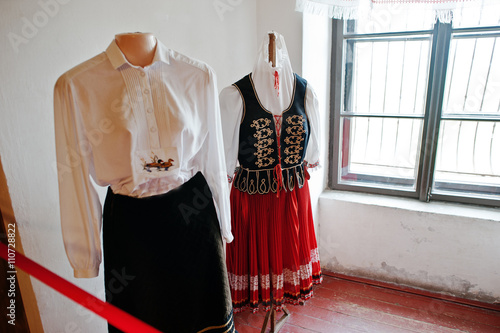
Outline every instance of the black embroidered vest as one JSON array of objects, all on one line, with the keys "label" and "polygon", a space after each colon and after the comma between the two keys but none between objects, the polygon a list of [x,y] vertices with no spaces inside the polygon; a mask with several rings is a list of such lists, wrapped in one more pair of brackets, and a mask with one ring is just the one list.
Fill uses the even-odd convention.
[{"label": "black embroidered vest", "polygon": [[246,76],[234,84],[241,94],[243,101],[243,117],[240,125],[238,158],[240,165],[233,180],[233,186],[242,191],[252,194],[265,194],[271,191],[275,193],[278,189],[291,190],[297,185],[300,189],[304,183],[305,174],[304,165],[304,159],[310,132],[305,107],[306,80],[295,74],[294,89],[291,102],[288,108],[281,113],[281,128],[275,121],[275,116],[264,108],[258,99],[250,74]]}]

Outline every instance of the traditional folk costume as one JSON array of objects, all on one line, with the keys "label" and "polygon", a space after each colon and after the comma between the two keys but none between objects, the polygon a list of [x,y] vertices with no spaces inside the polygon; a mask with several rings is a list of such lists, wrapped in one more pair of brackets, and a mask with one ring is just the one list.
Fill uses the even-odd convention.
[{"label": "traditional folk costume", "polygon": [[255,312],[261,303],[267,311],[273,302],[278,310],[286,303],[299,304],[311,297],[313,284],[319,284],[322,279],[308,186],[308,169],[318,166],[319,148],[319,129],[316,96],[305,80],[292,71],[283,37],[276,33],[277,63],[273,68],[268,61],[268,37],[264,40],[253,72],[221,92],[220,98],[227,166],[228,170],[233,170],[237,160],[240,164],[230,179],[233,185],[231,191],[231,226],[235,240],[227,246],[227,265],[234,311],[238,312],[249,306]]},{"label": "traditional folk costume", "polygon": [[[222,240],[231,241],[229,194],[224,166],[224,153],[215,75],[207,65],[168,49],[158,41],[153,63],[145,68],[130,65],[114,40],[106,51],[66,72],[59,79],[55,88],[55,122],[63,239],[75,277],[90,278],[98,275],[101,259],[101,203],[89,176],[100,186],[109,186],[104,208],[103,223],[104,272],[106,300],[163,332],[235,332]],[[119,331],[110,325],[109,332]]]}]

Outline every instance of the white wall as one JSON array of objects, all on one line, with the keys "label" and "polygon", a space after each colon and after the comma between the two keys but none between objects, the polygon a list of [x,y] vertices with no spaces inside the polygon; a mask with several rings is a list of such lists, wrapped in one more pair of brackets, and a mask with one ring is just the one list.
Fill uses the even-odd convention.
[{"label": "white wall", "polygon": [[311,195],[311,200],[315,219],[316,233],[319,232],[318,200],[321,194],[326,187],[328,168],[328,140],[330,104],[330,79],[331,27],[331,19],[313,15],[303,14],[303,77],[307,79],[309,84],[314,90],[318,99],[321,129],[321,145],[320,166],[311,171],[311,178],[309,182]]},{"label": "white wall", "polygon": [[491,303],[500,302],[500,212],[496,209],[441,203],[423,203],[413,199],[399,198],[389,198],[382,196],[330,191],[322,194],[319,205],[320,235],[320,253],[323,267],[328,270],[344,274],[399,284],[469,299]]},{"label": "white wall", "polygon": [[[88,291],[104,298],[102,274],[97,279],[74,279],[64,251],[59,221],[59,206],[56,174],[53,168],[55,157],[53,117],[53,87],[57,79],[63,72],[105,50],[116,33],[139,31],[154,33],[165,45],[180,52],[207,62],[216,71],[220,88],[233,82],[251,70],[257,49],[256,24],[256,3],[252,1],[220,0],[215,1],[191,0],[187,1],[161,0],[140,1],[124,0],[97,1],[45,0],[35,1],[0,1],[0,154],[7,180],[20,235],[27,256]],[[34,279],[33,284],[45,332],[55,333],[70,332],[106,332],[105,322]],[[33,328],[32,332],[42,332],[41,328]]]}]

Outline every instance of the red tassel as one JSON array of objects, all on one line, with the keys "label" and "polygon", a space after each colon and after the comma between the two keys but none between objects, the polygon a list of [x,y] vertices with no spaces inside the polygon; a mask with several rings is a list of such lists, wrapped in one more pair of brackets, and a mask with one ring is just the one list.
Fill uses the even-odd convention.
[{"label": "red tassel", "polygon": [[279,97],[279,75],[278,71],[275,71],[274,74],[274,87],[276,91],[277,89],[277,94]]}]

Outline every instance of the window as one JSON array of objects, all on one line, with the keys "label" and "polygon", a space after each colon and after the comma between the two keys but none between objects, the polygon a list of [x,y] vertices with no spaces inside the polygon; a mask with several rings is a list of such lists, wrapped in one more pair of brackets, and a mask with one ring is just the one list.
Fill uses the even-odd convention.
[{"label": "window", "polygon": [[426,202],[432,199],[500,206],[500,40],[500,18],[498,13],[488,13],[465,22],[446,24],[434,23],[432,19],[409,13],[404,17],[395,15],[389,23],[334,20],[333,28],[332,81],[332,115],[330,187],[335,189],[414,197]]}]

